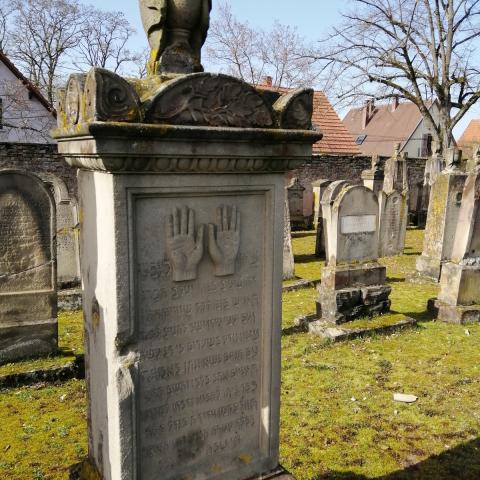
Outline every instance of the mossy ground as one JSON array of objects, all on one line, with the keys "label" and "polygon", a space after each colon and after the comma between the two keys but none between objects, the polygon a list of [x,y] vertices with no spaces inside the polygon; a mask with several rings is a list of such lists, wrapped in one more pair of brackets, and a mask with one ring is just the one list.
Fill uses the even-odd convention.
[{"label": "mossy ground", "polygon": [[[409,315],[421,320],[418,327],[391,335],[333,344],[301,332],[292,325],[296,315],[314,313],[316,292],[313,288],[284,294],[283,356],[281,430],[281,462],[300,480],[355,479],[414,480],[480,479],[480,325],[465,327],[432,322],[425,310],[427,300],[436,294],[437,286],[428,283],[420,285],[405,283],[404,276],[414,270],[415,256],[421,249],[422,232],[410,230],[406,255],[384,260],[392,287],[393,316]],[[61,385],[7,390],[0,394],[0,480],[67,480],[67,467],[81,460],[86,448],[85,390],[83,382],[73,381]],[[307,278],[319,278],[321,263],[310,255],[315,236],[306,234],[293,240],[297,256],[297,275]],[[393,393],[412,393],[420,398],[415,404],[409,405],[393,402]],[[76,324],[74,315],[69,320]]]}]

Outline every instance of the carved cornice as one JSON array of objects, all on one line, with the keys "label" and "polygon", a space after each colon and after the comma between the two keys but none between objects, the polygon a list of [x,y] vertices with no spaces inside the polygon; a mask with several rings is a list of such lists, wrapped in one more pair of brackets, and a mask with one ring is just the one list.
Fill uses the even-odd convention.
[{"label": "carved cornice", "polygon": [[157,155],[131,156],[105,155],[78,155],[66,154],[66,161],[70,166],[81,169],[117,173],[127,173],[131,172],[142,173],[175,173],[192,174],[233,173],[281,173],[298,168],[307,161],[309,157],[297,157],[277,159],[272,158],[218,157],[170,157]]}]

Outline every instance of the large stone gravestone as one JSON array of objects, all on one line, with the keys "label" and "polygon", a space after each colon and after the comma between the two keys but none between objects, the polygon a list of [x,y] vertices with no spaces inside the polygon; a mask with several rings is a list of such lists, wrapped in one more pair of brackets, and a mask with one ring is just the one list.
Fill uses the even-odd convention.
[{"label": "large stone gravestone", "polygon": [[408,210],[406,196],[398,192],[394,191],[388,194],[384,192],[380,192],[379,201],[380,216],[379,247],[379,255],[382,257],[394,256],[402,254],[404,249],[408,216]]},{"label": "large stone gravestone", "polygon": [[55,221],[55,205],[52,197],[40,179],[24,172],[8,171],[0,171],[0,363],[56,352],[57,347],[56,258],[54,235]]},{"label": "large stone gravestone", "polygon": [[[89,411],[89,468],[97,470],[102,480],[201,480],[272,478],[285,475],[278,464],[282,261],[284,240],[285,171],[300,167],[311,155],[311,146],[321,137],[311,126],[312,91],[304,90],[287,95],[273,105],[250,85],[230,76],[196,73],[167,78],[156,76],[132,83],[100,68],[88,73],[83,91],[74,77],[70,80],[56,136],[60,151],[72,166],[80,168],[79,185],[82,213],[81,237]],[[175,51],[173,47],[160,62],[166,69]],[[181,3],[189,15],[191,3]]]},{"label": "large stone gravestone", "polygon": [[431,191],[422,256],[417,258],[416,268],[419,275],[438,282],[440,278],[442,265],[451,259],[457,225],[458,218],[462,202],[463,192],[467,174],[460,170],[461,152],[454,147],[448,151],[447,166],[436,179]]},{"label": "large stone gravestone", "polygon": [[325,322],[340,324],[365,316],[373,317],[389,310],[390,305],[389,296],[392,288],[386,285],[386,268],[377,263],[379,250],[378,231],[378,201],[374,192],[363,186],[344,186],[338,194],[331,208],[331,213],[326,219],[328,234],[328,264],[322,271],[322,282],[319,288],[319,298],[317,304],[317,315],[319,320],[310,324],[310,331],[315,334],[319,325]]},{"label": "large stone gravestone", "polygon": [[402,254],[405,247],[405,240],[408,221],[408,177],[407,154],[400,154],[400,145],[397,145],[393,155],[386,163],[385,170],[385,177],[383,189],[379,194],[379,215],[380,219],[379,236],[379,252],[380,256],[393,256]]},{"label": "large stone gravestone", "polygon": [[431,300],[428,307],[434,311],[439,319],[449,322],[458,323],[480,322],[480,151],[476,160],[476,165],[468,177],[465,184],[461,208],[459,214],[452,253],[451,260],[443,265],[440,283],[440,292],[437,300]]},{"label": "large stone gravestone", "polygon": [[322,223],[323,227],[321,231],[317,231],[317,249],[319,257],[323,253],[328,264],[330,256],[329,249],[329,243],[333,244],[335,240],[333,230],[328,228],[328,226],[332,221],[332,210],[335,200],[339,194],[345,187],[349,185],[348,181],[341,180],[330,183],[323,193],[321,204],[322,208]]}]

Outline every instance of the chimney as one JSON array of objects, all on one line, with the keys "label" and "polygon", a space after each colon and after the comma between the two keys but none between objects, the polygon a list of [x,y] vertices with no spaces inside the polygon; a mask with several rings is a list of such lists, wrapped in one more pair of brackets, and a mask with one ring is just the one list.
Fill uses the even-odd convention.
[{"label": "chimney", "polygon": [[264,79],[264,85],[267,87],[272,87],[273,83],[273,78],[270,76],[265,76]]},{"label": "chimney", "polygon": [[362,125],[362,129],[365,129],[373,117],[374,112],[375,108],[374,100],[368,100],[365,104],[363,111]]},{"label": "chimney", "polygon": [[391,111],[392,113],[396,111],[399,105],[399,98],[398,96],[394,96],[393,99],[391,106]]}]

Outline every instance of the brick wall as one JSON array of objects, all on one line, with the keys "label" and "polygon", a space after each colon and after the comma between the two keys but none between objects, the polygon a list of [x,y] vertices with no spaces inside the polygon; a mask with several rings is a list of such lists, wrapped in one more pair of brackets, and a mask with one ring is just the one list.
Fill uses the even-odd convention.
[{"label": "brick wall", "polygon": [[[371,158],[362,156],[355,157],[351,156],[315,156],[301,168],[289,173],[289,178],[298,177],[303,186],[307,186],[307,184],[319,179],[338,180],[347,180],[353,183],[362,183],[361,174],[364,170],[370,169],[371,163]],[[413,159],[408,159],[410,190],[413,190],[415,185],[423,182],[425,166],[425,159]],[[380,163],[384,164],[387,159],[383,158]]]},{"label": "brick wall", "polygon": [[53,144],[32,144],[10,143],[0,143],[0,169],[11,168],[25,170],[31,173],[45,173],[52,174],[62,179],[66,184],[70,195],[77,198],[77,188],[76,169],[70,167],[63,158],[57,151],[57,145]]}]

